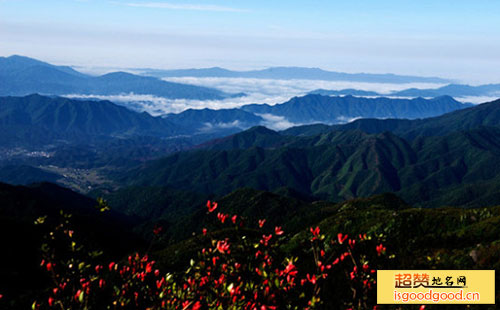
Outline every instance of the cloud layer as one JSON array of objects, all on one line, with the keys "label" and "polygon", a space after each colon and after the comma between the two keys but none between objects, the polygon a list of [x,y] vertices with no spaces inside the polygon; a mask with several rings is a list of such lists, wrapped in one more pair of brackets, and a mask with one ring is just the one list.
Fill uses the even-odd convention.
[{"label": "cloud layer", "polygon": [[285,102],[295,96],[301,96],[313,90],[320,88],[338,90],[348,88],[376,91],[382,93],[387,93],[412,87],[419,88],[438,87],[438,84],[417,83],[403,84],[369,83],[342,82],[313,80],[280,80],[245,78],[199,78],[186,77],[182,78],[169,78],[163,80],[216,88],[229,93],[236,93],[245,92],[247,96],[222,100],[210,100],[168,99],[151,95],[143,95],[131,93],[109,96],[86,94],[67,94],[66,97],[79,98],[109,100],[126,106],[137,111],[145,111],[155,116],[170,113],[179,113],[188,109],[199,109],[208,108],[213,109],[236,108],[246,104],[256,103],[260,104],[265,103],[272,105]]},{"label": "cloud layer", "polygon": [[[374,91],[384,94],[409,88],[436,88],[442,86],[438,84],[418,83],[399,84],[343,82],[312,80],[278,80],[243,78],[200,78],[185,77],[181,78],[169,78],[164,80],[182,83],[216,88],[226,92],[233,93],[245,92],[247,96],[222,100],[211,100],[203,101],[199,100],[177,99],[173,100],[151,95],[143,95],[131,93],[111,96],[105,96],[86,94],[69,94],[65,97],[76,98],[108,100],[140,112],[144,111],[155,116],[164,115],[170,113],[179,113],[188,109],[200,109],[207,108],[212,109],[235,108],[254,103],[261,104],[266,103],[272,105],[285,102],[295,96],[301,96],[311,91],[319,88],[333,90],[339,90],[349,88],[370,91]],[[269,114],[262,114],[263,121],[262,125],[275,130],[280,130],[301,124],[292,123],[283,117]],[[491,101],[497,99],[493,97],[469,97],[456,99],[464,102],[477,103]],[[206,125],[207,130],[214,127],[223,128],[236,127],[240,128],[242,124],[236,123],[210,124]],[[337,122],[342,123],[355,120],[339,117]]]}]

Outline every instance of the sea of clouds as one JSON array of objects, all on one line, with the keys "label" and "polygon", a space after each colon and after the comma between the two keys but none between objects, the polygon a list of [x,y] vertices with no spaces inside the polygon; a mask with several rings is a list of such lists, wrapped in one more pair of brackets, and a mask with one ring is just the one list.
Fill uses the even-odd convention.
[{"label": "sea of clouds", "polygon": [[296,96],[302,96],[313,90],[319,89],[338,90],[349,88],[372,91],[376,91],[382,94],[386,94],[395,91],[410,88],[429,88],[443,86],[439,84],[419,83],[396,84],[378,83],[363,83],[336,81],[306,80],[286,80],[243,78],[205,78],[183,77],[181,78],[165,78],[166,81],[216,88],[228,93],[244,93],[248,96],[218,100],[169,99],[151,95],[137,94],[132,93],[108,96],[88,94],[67,94],[66,97],[76,98],[108,100],[121,104],[138,111],[145,111],[156,116],[171,113],[178,113],[188,109],[199,109],[208,108],[212,109],[235,108],[248,104],[256,103],[260,104],[265,103],[272,105],[285,102]]},{"label": "sea of clouds", "polygon": [[[244,78],[210,78],[180,77],[178,78],[163,78],[167,81],[215,88],[228,93],[244,93],[248,96],[218,100],[169,99],[152,95],[136,94],[132,93],[109,96],[86,94],[69,94],[65,97],[75,98],[108,100],[140,112],[145,111],[152,115],[157,116],[173,113],[179,113],[188,109],[219,109],[236,108],[252,103],[272,105],[285,102],[296,96],[302,96],[315,89],[340,90],[349,88],[370,91],[375,91],[383,95],[396,91],[412,88],[438,88],[444,84],[420,83],[409,83],[401,84],[379,83],[335,81],[309,80],[287,80]],[[262,124],[266,127],[279,130],[298,125],[289,121],[283,117],[269,114],[260,115],[264,120]],[[468,97],[466,98],[454,98],[460,101],[472,103],[480,103],[495,100],[495,97]],[[340,115],[339,123],[348,122],[354,119],[343,119]],[[241,124],[222,124],[222,126],[233,126],[237,127]],[[216,123],[208,126],[218,126]]]}]

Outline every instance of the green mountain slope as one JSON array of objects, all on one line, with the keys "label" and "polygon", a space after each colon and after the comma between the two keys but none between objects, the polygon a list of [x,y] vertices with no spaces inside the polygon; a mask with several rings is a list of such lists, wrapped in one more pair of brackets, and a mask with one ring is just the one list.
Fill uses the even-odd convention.
[{"label": "green mountain slope", "polygon": [[73,100],[59,97],[53,98],[36,95],[32,95],[24,97],[0,97],[0,123],[2,142],[2,146],[21,144],[19,145],[33,144],[37,145],[54,143],[58,140],[67,140],[72,143],[85,142],[101,137],[119,136],[123,137],[135,135],[164,136],[176,133],[176,126],[165,120],[157,117],[153,117],[146,113],[137,113],[107,101],[87,101]]},{"label": "green mountain slope", "polygon": [[[144,186],[164,186],[210,194],[226,194],[243,186],[262,190],[273,191],[282,187],[288,187],[306,195],[311,195],[317,198],[337,201],[358,197],[364,197],[383,192],[395,192],[410,203],[425,206],[436,206],[447,202],[442,199],[446,192],[458,186],[475,186],[480,183],[497,184],[497,176],[500,172],[490,164],[500,160],[500,129],[493,127],[481,127],[474,130],[454,132],[444,136],[423,137],[413,140],[406,140],[388,132],[377,134],[368,134],[359,130],[349,131],[337,131],[306,137],[279,136],[275,133],[258,128],[233,136],[200,150],[180,153],[149,163],[121,178],[120,182]],[[450,204],[467,205],[476,198],[472,197],[454,200],[448,200]],[[492,199],[488,204],[500,203]],[[495,198],[495,190],[489,196]]]}]

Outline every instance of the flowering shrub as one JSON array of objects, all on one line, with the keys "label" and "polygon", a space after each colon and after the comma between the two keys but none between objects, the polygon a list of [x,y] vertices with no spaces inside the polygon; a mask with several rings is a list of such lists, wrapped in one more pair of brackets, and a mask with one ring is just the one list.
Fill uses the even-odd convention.
[{"label": "flowering shrub", "polygon": [[[234,214],[227,214],[218,210],[218,203],[207,201],[207,214],[214,215],[223,228],[215,233],[202,228],[201,232],[206,244],[190,262],[189,267],[183,273],[166,273],[157,269],[157,264],[149,255],[136,253],[121,261],[104,262],[101,252],[87,250],[79,243],[77,234],[71,228],[71,215],[63,214],[63,221],[48,233],[42,246],[43,259],[41,265],[51,277],[54,286],[43,297],[33,303],[33,309],[184,309],[245,309],[252,310],[295,309],[313,309],[322,308],[332,282],[345,288],[348,293],[333,302],[347,309],[376,309],[374,302],[375,264],[385,258],[387,249],[374,238],[363,234],[353,237],[339,233],[331,238],[322,233],[320,227],[311,227],[309,231],[307,256],[294,257],[284,251],[281,246],[289,239],[281,227],[267,227],[265,218],[246,226],[246,219]],[[154,227],[154,234],[159,236],[162,227]],[[36,224],[43,224],[45,219],[41,218]]]}]

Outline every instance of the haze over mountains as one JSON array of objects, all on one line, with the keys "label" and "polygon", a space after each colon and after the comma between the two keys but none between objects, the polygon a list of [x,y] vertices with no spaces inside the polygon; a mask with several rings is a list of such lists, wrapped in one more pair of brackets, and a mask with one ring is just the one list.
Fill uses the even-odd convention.
[{"label": "haze over mountains", "polygon": [[450,84],[439,88],[423,89],[414,88],[391,92],[389,93],[383,94],[372,91],[366,91],[354,89],[332,90],[319,89],[310,92],[310,94],[317,94],[334,96],[343,95],[374,96],[406,97],[429,97],[431,98],[441,96],[449,96],[457,98],[479,97],[481,96],[500,97],[500,84],[491,84],[474,86],[459,84]]},{"label": "haze over mountains", "polygon": [[240,96],[244,94],[228,94],[215,89],[162,81],[156,78],[140,76],[124,72],[114,72],[99,76],[93,76],[87,75],[65,66],[56,66],[30,58],[16,55],[8,57],[0,57],[0,95],[4,96],[9,95],[19,96],[37,93],[51,95],[117,95],[130,93],[156,96],[174,99],[183,98],[201,100],[219,100],[236,96]]},{"label": "haze over mountains", "polygon": [[368,82],[386,83],[449,83],[451,80],[435,77],[427,77],[409,76],[390,74],[350,73],[327,71],[317,68],[291,67],[274,67],[261,70],[241,71],[235,71],[217,67],[212,68],[167,70],[143,69],[144,74],[162,78],[171,77],[197,77],[202,78],[213,77],[236,78],[278,79],[286,80],[295,79],[337,81]]},{"label": "haze over mountains", "polygon": [[93,76],[79,72],[69,66],[57,66],[30,58],[16,55],[8,57],[0,57],[0,95],[28,95],[34,93],[49,95],[62,95],[74,98],[98,100],[109,100],[140,112],[145,111],[153,115],[177,113],[190,109],[228,109],[256,103],[261,104],[266,103],[272,105],[285,102],[294,97],[302,96],[308,93],[339,96],[350,95],[366,97],[378,97],[383,96],[413,98],[421,97],[430,98],[449,95],[462,102],[483,102],[495,97],[500,91],[500,87],[496,84],[475,86],[456,84],[445,85],[450,81],[438,78],[425,78],[384,74],[346,74],[327,71],[312,68],[284,67],[254,71],[240,72],[217,68],[205,69],[167,70],[171,74],[163,80],[148,75],[160,76],[161,70],[144,72],[140,75],[124,72],[113,72],[98,76]]}]

